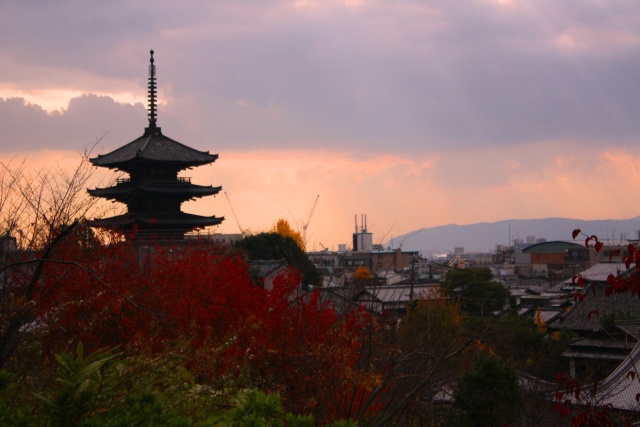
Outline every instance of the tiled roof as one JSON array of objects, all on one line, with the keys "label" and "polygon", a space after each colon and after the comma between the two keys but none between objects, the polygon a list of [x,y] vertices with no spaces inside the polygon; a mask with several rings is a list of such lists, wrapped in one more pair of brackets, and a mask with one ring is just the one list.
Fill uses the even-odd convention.
[{"label": "tiled roof", "polygon": [[[386,285],[382,286],[367,286],[364,291],[375,299],[383,303],[391,303],[400,302],[407,303],[411,301],[411,285]],[[430,290],[434,288],[434,285],[413,285],[413,299],[423,298],[427,298]]]},{"label": "tiled roof", "polygon": [[[608,276],[612,274],[615,276],[621,275],[627,273],[626,264],[613,262],[609,263],[605,262],[601,262],[581,272],[580,274],[585,280],[592,281],[606,282]],[[570,285],[573,283],[571,278],[562,282],[566,285]]]},{"label": "tiled roof", "polygon": [[583,245],[578,244],[573,241],[547,241],[549,242],[544,242],[533,244],[527,247],[522,250],[523,253],[535,253],[539,254],[548,253],[563,253],[569,248],[579,247],[583,247]]},{"label": "tiled roof", "polygon": [[159,131],[148,135],[144,135],[133,141],[107,154],[96,157],[91,159],[92,165],[113,168],[118,167],[135,159],[142,160],[173,162],[183,163],[186,165],[201,165],[213,162],[217,159],[218,155],[200,151],[193,149],[170,138],[165,136]]},{"label": "tiled roof", "polygon": [[350,297],[353,291],[351,288],[336,287],[332,288],[320,288],[321,301],[323,304],[327,304],[333,306],[335,310],[341,313],[344,313],[357,307],[358,306]]},{"label": "tiled roof", "polygon": [[142,224],[165,228],[170,227],[180,228],[187,227],[195,228],[216,225],[223,221],[225,217],[205,216],[201,216],[180,212],[176,213],[157,213],[151,214],[145,213],[135,214],[129,213],[113,217],[90,220],[90,226],[105,227],[111,228],[114,227],[122,227],[126,228],[135,224]]},{"label": "tiled roof", "polygon": [[635,339],[640,341],[640,322],[637,320],[617,320],[615,323],[616,327],[620,329]]},{"label": "tiled roof", "polygon": [[555,321],[548,325],[550,328],[557,329],[566,328],[575,331],[590,332],[594,332],[602,329],[601,320],[604,316],[616,315],[620,315],[626,318],[640,319],[640,298],[636,295],[629,292],[620,294],[613,294],[607,297],[604,293],[605,288],[609,285],[593,283],[584,288],[583,293],[585,297],[583,301],[577,301],[568,312]]},{"label": "tiled roof", "polygon": [[603,406],[610,405],[612,408],[631,411],[639,411],[639,404],[637,397],[640,393],[640,383],[636,374],[638,365],[640,361],[640,343],[638,343],[620,365],[605,379],[598,385],[598,392],[593,406]]},{"label": "tiled roof", "polygon": [[582,348],[588,347],[595,348],[602,348],[619,349],[624,350],[629,348],[630,346],[622,340],[612,337],[604,335],[593,336],[574,339],[576,340],[571,341],[570,346],[573,348],[581,347]]},{"label": "tiled roof", "polygon": [[145,183],[136,185],[131,183],[117,185],[112,187],[91,189],[88,190],[89,194],[93,196],[99,197],[116,198],[128,196],[139,191],[147,193],[173,195],[181,195],[183,199],[187,199],[191,198],[217,194],[222,187],[205,186],[179,182],[165,182],[161,183]]},{"label": "tiled roof", "polygon": [[563,311],[557,310],[541,310],[540,313],[541,320],[546,324],[553,320],[557,317],[559,317],[562,312]]},{"label": "tiled roof", "polygon": [[562,353],[562,356],[569,358],[595,360],[602,360],[615,361],[622,362],[627,355],[621,354],[616,354],[612,352],[600,351],[585,349],[569,349]]}]

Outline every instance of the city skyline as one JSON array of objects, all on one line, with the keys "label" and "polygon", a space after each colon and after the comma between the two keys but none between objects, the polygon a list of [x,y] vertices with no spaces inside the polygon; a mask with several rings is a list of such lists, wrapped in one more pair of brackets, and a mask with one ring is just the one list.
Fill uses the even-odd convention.
[{"label": "city skyline", "polygon": [[[640,5],[632,1],[469,1],[462,5],[444,1],[420,2],[344,1],[183,2],[97,3],[4,3],[0,24],[0,97],[1,161],[23,160],[35,168],[55,162],[70,168],[84,146],[100,140],[93,154],[103,154],[140,136],[147,124],[145,107],[149,49],[155,49],[159,93],[158,124],[166,135],[196,149],[221,154],[216,164],[188,171],[196,182],[224,186],[243,229],[266,231],[281,217],[300,229],[320,194],[308,231],[308,242],[331,248],[350,241],[355,215],[365,214],[376,244],[423,227],[534,218],[624,219],[640,215],[640,122],[640,85],[636,83],[640,60]],[[226,198],[221,196],[184,205],[188,212],[227,217],[217,232],[236,233],[239,228]]]}]

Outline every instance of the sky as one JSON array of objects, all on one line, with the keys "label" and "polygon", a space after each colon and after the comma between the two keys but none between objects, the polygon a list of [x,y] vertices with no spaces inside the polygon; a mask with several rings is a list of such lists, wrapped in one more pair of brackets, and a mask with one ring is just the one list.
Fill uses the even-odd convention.
[{"label": "sky", "polygon": [[350,243],[356,217],[365,214],[376,244],[424,227],[533,218],[624,219],[640,215],[640,21],[640,3],[636,0],[385,0],[123,1],[95,2],[63,0],[52,2],[0,0],[0,161],[24,160],[33,167],[70,163],[85,147],[97,143],[92,154],[105,154],[139,137],[148,124],[146,113],[149,49],[154,49],[159,98],[158,123],[164,134],[196,149],[220,154],[215,164],[186,171],[195,184],[222,186],[225,193],[184,204],[184,211],[227,218],[214,232],[266,231],[281,217],[300,230],[307,222],[308,249],[337,248],[338,243]]}]

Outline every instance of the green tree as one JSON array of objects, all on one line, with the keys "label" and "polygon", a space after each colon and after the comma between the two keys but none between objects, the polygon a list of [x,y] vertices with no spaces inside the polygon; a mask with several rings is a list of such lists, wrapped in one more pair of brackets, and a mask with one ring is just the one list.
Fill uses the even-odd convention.
[{"label": "green tree", "polygon": [[496,355],[492,354],[481,353],[476,356],[470,369],[462,374],[458,381],[456,390],[454,394],[455,406],[460,412],[456,414],[454,424],[461,426],[480,426],[484,427],[506,425],[513,423],[519,411],[519,407],[522,402],[522,393],[518,383],[518,376],[514,366]]},{"label": "green tree", "polygon": [[284,427],[285,423],[289,427],[311,427],[313,424],[313,417],[309,415],[295,415],[285,412],[282,406],[280,395],[276,393],[268,395],[256,390],[251,390],[245,395],[241,397],[241,404],[234,410],[232,418],[232,425],[240,427]]},{"label": "green tree", "polygon": [[62,353],[55,356],[56,360],[62,369],[61,374],[57,379],[60,389],[51,397],[36,395],[45,404],[49,425],[56,426],[78,426],[84,424],[84,419],[97,410],[99,411],[104,403],[102,399],[108,392],[111,386],[106,373],[117,356],[110,351],[97,351],[85,357],[82,343],[78,343],[75,357],[66,353]]},{"label": "green tree", "polygon": [[44,408],[38,408],[34,401],[27,410],[30,401],[12,391],[12,400],[17,400],[23,407],[18,407],[14,401],[10,406],[10,399],[2,398],[3,390],[7,388],[9,376],[5,371],[0,371],[0,425],[10,427],[60,426],[97,427],[127,427],[131,426],[146,427],[164,426],[179,427],[186,427],[194,424],[190,420],[169,410],[166,405],[159,402],[155,394],[147,391],[140,394],[128,393],[123,397],[114,393],[112,381],[115,377],[110,360],[114,356],[108,352],[97,352],[84,359],[79,346],[80,354],[75,358],[65,353],[55,356],[61,364],[62,373],[56,380],[59,386],[55,391],[34,395],[44,403]]},{"label": "green tree", "polygon": [[460,296],[462,299],[462,306],[463,310],[471,314],[483,316],[489,314],[494,311],[502,310],[508,301],[509,293],[508,289],[501,284],[493,281],[493,276],[490,269],[485,268],[468,268],[470,269],[450,270],[445,281],[442,286],[445,293],[451,296]]},{"label": "green tree", "polygon": [[483,330],[483,343],[491,348],[497,353],[516,363],[520,370],[548,381],[553,381],[557,374],[564,371],[566,360],[560,356],[566,350],[569,341],[574,337],[568,329],[552,335],[542,331],[531,317],[521,317],[514,313],[510,313],[490,327]]},{"label": "green tree", "polygon": [[301,248],[291,237],[284,237],[278,233],[272,232],[248,236],[241,240],[235,243],[235,247],[245,253],[246,257],[250,260],[278,260],[283,259],[291,266],[302,272],[304,284],[317,286],[321,285],[321,278],[319,273],[304,251]]}]

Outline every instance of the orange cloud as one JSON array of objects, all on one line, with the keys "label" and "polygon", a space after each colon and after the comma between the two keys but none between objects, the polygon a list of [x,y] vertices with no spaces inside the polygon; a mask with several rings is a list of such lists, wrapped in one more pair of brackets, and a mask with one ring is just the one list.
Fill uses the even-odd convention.
[{"label": "orange cloud", "polygon": [[[453,223],[463,224],[511,219],[525,219],[557,216],[584,219],[617,219],[640,215],[640,202],[635,194],[640,186],[640,154],[622,150],[592,149],[576,150],[577,143],[552,141],[544,143],[490,150],[443,152],[431,156],[413,157],[385,154],[364,156],[350,152],[320,151],[251,151],[223,152],[216,163],[184,172],[183,176],[191,176],[196,184],[222,186],[230,198],[241,226],[254,232],[266,231],[281,217],[300,229],[307,219],[316,197],[320,198],[307,232],[310,248],[332,247],[349,242],[354,229],[354,215],[367,214],[369,231],[374,232],[374,242],[379,243],[417,229]],[[227,217],[216,232],[237,233],[238,227],[224,194],[185,203],[184,209],[189,212]],[[37,168],[56,164],[65,168],[75,167],[79,159],[78,153],[48,151],[27,156],[28,167]],[[5,155],[2,161],[23,159],[19,154]],[[96,169],[96,180],[106,177],[109,172]]]}]

